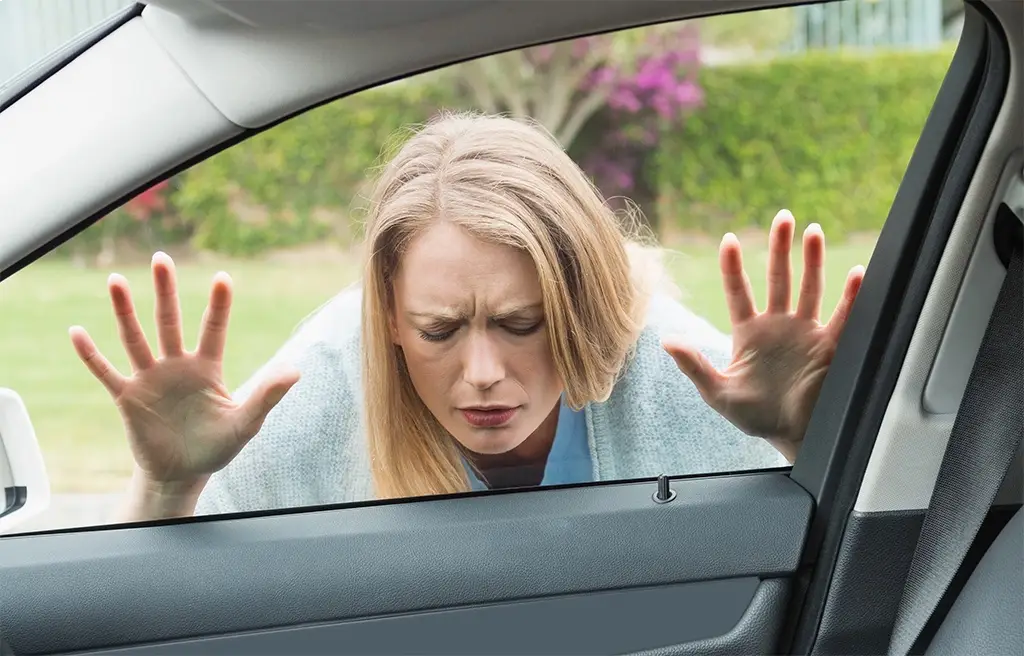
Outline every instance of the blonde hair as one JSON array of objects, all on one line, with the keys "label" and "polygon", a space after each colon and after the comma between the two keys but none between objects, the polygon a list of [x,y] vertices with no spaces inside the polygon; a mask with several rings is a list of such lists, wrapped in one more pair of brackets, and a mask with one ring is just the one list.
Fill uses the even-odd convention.
[{"label": "blonde hair", "polygon": [[605,203],[587,177],[549,134],[535,125],[508,118],[467,114],[446,114],[415,131],[383,169],[371,196],[365,239],[366,255],[363,281],[362,366],[366,426],[375,491],[379,499],[453,493],[470,489],[456,442],[421,401],[410,380],[400,349],[391,340],[392,283],[408,245],[418,234],[439,220],[454,223],[480,239],[525,251],[535,263],[542,290],[546,327],[556,368],[564,384],[567,403],[575,408],[608,398],[631,353],[643,323],[647,299],[658,271],[652,248],[643,246]]}]

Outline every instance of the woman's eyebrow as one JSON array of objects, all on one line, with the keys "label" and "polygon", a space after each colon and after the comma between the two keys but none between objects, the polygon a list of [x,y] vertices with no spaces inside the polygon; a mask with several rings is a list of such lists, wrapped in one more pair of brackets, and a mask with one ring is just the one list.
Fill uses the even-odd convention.
[{"label": "woman's eyebrow", "polygon": [[537,302],[510,307],[493,314],[489,318],[494,321],[498,321],[509,318],[516,315],[533,313],[539,310],[543,310],[543,302]]},{"label": "woman's eyebrow", "polygon": [[459,321],[467,319],[466,313],[462,311],[451,309],[440,309],[442,310],[427,311],[423,310],[415,311],[408,311],[406,314],[410,317],[436,320],[451,321]]},{"label": "woman's eyebrow", "polygon": [[[456,309],[440,309],[436,310],[407,310],[406,315],[412,318],[426,319],[451,322],[464,321],[470,318],[465,311]],[[519,315],[530,314],[543,310],[543,302],[535,302],[506,307],[488,317],[492,321],[499,321]]]}]

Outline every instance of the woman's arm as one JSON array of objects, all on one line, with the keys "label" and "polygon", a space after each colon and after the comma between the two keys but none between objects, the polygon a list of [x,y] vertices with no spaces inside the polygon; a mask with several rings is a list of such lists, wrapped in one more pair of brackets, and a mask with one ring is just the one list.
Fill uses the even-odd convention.
[{"label": "woman's arm", "polygon": [[195,514],[217,514],[309,506],[370,498],[369,466],[362,438],[362,399],[359,384],[360,353],[359,338],[360,295],[357,288],[344,291],[305,320],[275,356],[235,393],[239,400],[248,395],[261,375],[284,363],[292,364],[302,373],[299,382],[268,416],[261,430],[231,464],[213,475],[198,497]]},{"label": "woman's arm", "polygon": [[704,401],[745,433],[762,438],[790,460],[795,459],[836,348],[864,276],[863,267],[854,267],[849,273],[840,299],[827,323],[819,321],[824,283],[824,235],[816,224],[809,225],[803,235],[803,270],[799,297],[793,302],[790,253],[796,222],[787,210],[776,215],[769,236],[767,301],[762,311],[757,308],[749,278],[744,270],[739,242],[734,235],[726,235],[720,247],[719,260],[732,329],[731,359],[725,367],[712,363],[688,338],[667,338],[664,346],[682,371],[695,385]]},{"label": "woman's arm", "polygon": [[[744,432],[726,417],[711,406],[691,380],[680,372],[677,364],[659,343],[655,356],[658,362],[656,384],[663,387],[667,398],[663,401],[667,412],[673,415],[671,421],[697,435],[704,449],[717,450],[714,460],[716,469],[704,469],[709,472],[786,466],[794,461],[769,440]],[[724,370],[733,359],[731,338],[681,303],[670,297],[661,295],[652,299],[647,324],[663,340],[681,340],[696,350],[715,369]]]}]

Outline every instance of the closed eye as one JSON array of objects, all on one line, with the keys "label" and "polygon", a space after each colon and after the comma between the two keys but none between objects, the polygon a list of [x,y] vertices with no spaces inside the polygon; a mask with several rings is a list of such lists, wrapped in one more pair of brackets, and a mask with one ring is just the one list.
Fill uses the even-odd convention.
[{"label": "closed eye", "polygon": [[441,331],[426,331],[418,328],[418,333],[423,340],[430,342],[442,342],[448,339],[455,333],[456,329],[453,329]]},{"label": "closed eye", "polygon": [[543,321],[539,321],[533,324],[525,326],[519,325],[503,325],[502,327],[511,334],[518,336],[525,336],[533,334],[539,330],[543,323]]}]

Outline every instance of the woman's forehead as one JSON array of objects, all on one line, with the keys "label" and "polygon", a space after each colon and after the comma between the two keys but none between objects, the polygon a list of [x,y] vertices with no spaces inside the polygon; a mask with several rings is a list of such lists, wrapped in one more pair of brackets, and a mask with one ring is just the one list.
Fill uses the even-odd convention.
[{"label": "woman's forehead", "polygon": [[504,312],[510,309],[537,305],[541,300],[541,287],[536,268],[529,255],[522,250],[481,240],[453,223],[442,222],[435,225],[412,240],[402,257],[395,281],[395,296],[410,311],[438,312],[442,310],[465,313],[485,306],[489,312]]},{"label": "woman's forehead", "polygon": [[486,240],[451,222],[442,221],[434,224],[410,240],[401,257],[399,267],[417,275],[424,275],[434,271],[462,276],[486,275],[495,271],[508,270],[536,275],[534,262],[524,250]]}]

